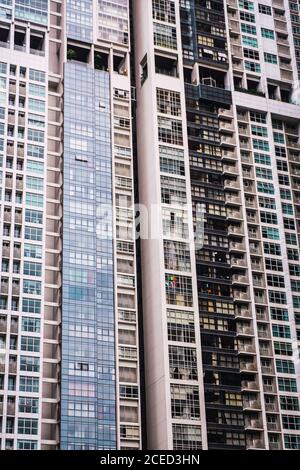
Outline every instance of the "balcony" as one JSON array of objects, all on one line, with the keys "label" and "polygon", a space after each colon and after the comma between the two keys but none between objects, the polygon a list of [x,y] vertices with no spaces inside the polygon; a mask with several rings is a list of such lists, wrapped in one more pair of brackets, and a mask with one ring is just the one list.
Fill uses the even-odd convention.
[{"label": "balcony", "polygon": [[257,367],[256,363],[251,361],[252,362],[241,361],[240,364],[240,370],[243,372],[255,372],[257,371]]},{"label": "balcony", "polygon": [[268,375],[274,375],[274,368],[271,366],[261,366],[262,373]]},{"label": "balcony", "polygon": [[247,267],[247,263],[245,259],[243,258],[236,258],[232,257],[230,262],[231,264],[231,266],[237,266],[242,268],[246,268]]},{"label": "balcony", "polygon": [[281,430],[280,425],[278,421],[274,422],[267,422],[267,427],[268,431],[276,432],[280,432]]},{"label": "balcony", "polygon": [[15,404],[13,403],[7,403],[7,415],[12,416],[16,415],[15,414]]},{"label": "balcony", "polygon": [[261,410],[261,405],[259,401],[257,400],[248,400],[244,399],[243,402],[243,407],[244,409],[255,410]]},{"label": "balcony", "polygon": [[221,146],[225,146],[234,147],[236,146],[236,142],[235,138],[223,135],[221,135],[220,144]]},{"label": "balcony", "polygon": [[225,180],[224,182],[225,190],[226,188],[228,189],[232,189],[239,190],[240,188],[239,182],[236,180]]},{"label": "balcony", "polygon": [[241,384],[242,390],[247,390],[258,391],[261,389],[256,381],[251,381],[243,380]]},{"label": "balcony", "polygon": [[1,293],[3,294],[7,294],[8,292],[8,282],[1,282]]},{"label": "balcony", "polygon": [[258,337],[262,339],[270,339],[270,334],[269,330],[262,329],[258,329]]},{"label": "balcony", "polygon": [[243,308],[237,308],[235,312],[235,317],[237,318],[241,317],[242,318],[250,318],[248,319],[252,318],[250,310]]},{"label": "balcony", "polygon": [[245,250],[245,245],[244,243],[234,242],[230,242],[229,246],[229,250],[231,251],[235,251],[240,252],[240,251],[244,252]]},{"label": "balcony", "polygon": [[242,220],[243,218],[242,213],[241,211],[229,208],[227,210],[227,215],[228,219],[232,219],[236,220],[238,219]]},{"label": "balcony", "polygon": [[233,119],[233,113],[231,108],[229,109],[224,108],[220,108],[219,107],[218,112],[219,117],[224,118]]},{"label": "balcony", "polygon": [[239,344],[238,347],[238,353],[244,354],[242,353],[251,354],[255,354],[255,348],[253,344],[251,343],[247,344]]},{"label": "balcony", "polygon": [[251,302],[250,301],[250,297],[249,292],[244,292],[236,290],[233,293],[234,300],[241,301]]},{"label": "balcony", "polygon": [[275,384],[263,384],[263,388],[264,392],[269,393],[276,393],[276,388]]},{"label": "balcony", "polygon": [[281,442],[277,441],[279,442],[276,442],[272,441],[274,442],[269,442],[269,446],[270,450],[282,450],[282,446]]},{"label": "balcony", "polygon": [[232,279],[233,283],[238,284],[244,284],[249,285],[249,280],[248,276],[238,274],[234,274],[232,277]]},{"label": "balcony", "polygon": [[236,165],[234,164],[232,165],[223,165],[223,173],[226,174],[230,174],[228,175],[234,174],[238,175],[238,169]]},{"label": "balcony", "polygon": [[263,424],[261,420],[260,419],[256,419],[246,418],[245,421],[245,428],[249,430],[249,428],[253,430],[255,429],[258,430],[262,430],[263,428]]},{"label": "balcony", "polygon": [[259,351],[261,356],[265,356],[269,357],[273,355],[272,354],[271,348],[264,348],[260,347]]},{"label": "balcony", "polygon": [[259,439],[247,439],[246,444],[246,446],[248,450],[252,449],[257,450],[265,450],[265,446],[263,441]]},{"label": "balcony", "polygon": [[9,365],[9,373],[16,374],[17,370],[17,363],[15,362],[10,362]]},{"label": "balcony", "polygon": [[254,334],[252,327],[247,327],[239,326],[238,324],[237,329],[237,335],[240,336],[253,336]]},{"label": "balcony", "polygon": [[228,235],[231,235],[244,236],[244,232],[242,226],[230,225],[228,227]]},{"label": "balcony", "polygon": [[235,196],[231,194],[226,194],[226,196],[225,203],[229,205],[241,205],[241,198],[239,196]]},{"label": "balcony", "polygon": [[275,402],[273,403],[267,403],[265,404],[265,408],[267,412],[272,412],[277,413],[278,411],[278,407],[276,403]]},{"label": "balcony", "polygon": [[199,84],[201,85],[198,85],[199,93],[199,99],[215,103],[218,105],[223,106],[231,106],[232,104],[232,98],[231,91],[225,90],[225,89],[207,85],[203,84]]}]

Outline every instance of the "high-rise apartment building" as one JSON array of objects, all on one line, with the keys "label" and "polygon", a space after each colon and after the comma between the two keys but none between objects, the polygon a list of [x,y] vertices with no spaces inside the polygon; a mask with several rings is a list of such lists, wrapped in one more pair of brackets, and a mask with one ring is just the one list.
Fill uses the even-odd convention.
[{"label": "high-rise apartment building", "polygon": [[[152,448],[195,449],[291,449],[300,447],[299,378],[299,258],[299,172],[300,168],[298,72],[299,52],[299,4],[293,1],[181,0],[135,0],[134,4],[137,105],[137,147],[140,202],[148,206],[159,205],[160,213],[151,223],[160,227],[160,238],[142,241],[141,256],[143,287],[145,370],[148,445]],[[191,232],[198,227],[198,216],[204,215],[203,248],[199,249],[191,240]]]},{"label": "high-rise apartment building", "polygon": [[[46,450],[159,449],[189,450],[212,449],[300,449],[300,365],[299,361],[300,287],[300,4],[293,0],[6,0],[0,0],[0,258],[0,449]],[[139,202],[141,241],[136,255],[134,202]]]},{"label": "high-rise apartment building", "polygon": [[1,167],[1,265],[0,373],[1,449],[74,449],[137,448],[141,447],[138,331],[137,325],[136,264],[133,219],[133,167],[131,105],[129,9],[127,0],[100,1],[44,0],[36,2],[26,0],[0,1]]}]

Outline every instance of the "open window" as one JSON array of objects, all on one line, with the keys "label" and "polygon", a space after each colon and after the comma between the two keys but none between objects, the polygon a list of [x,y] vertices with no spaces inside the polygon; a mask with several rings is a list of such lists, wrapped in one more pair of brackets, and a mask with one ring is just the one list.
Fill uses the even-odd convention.
[{"label": "open window", "polygon": [[30,34],[30,53],[33,54],[43,56],[45,55],[45,40],[44,33],[37,31],[31,31]]},{"label": "open window", "polygon": [[176,56],[176,58],[172,58],[161,55],[155,54],[155,65],[156,73],[170,76],[177,77],[179,76],[178,69],[178,60]]}]

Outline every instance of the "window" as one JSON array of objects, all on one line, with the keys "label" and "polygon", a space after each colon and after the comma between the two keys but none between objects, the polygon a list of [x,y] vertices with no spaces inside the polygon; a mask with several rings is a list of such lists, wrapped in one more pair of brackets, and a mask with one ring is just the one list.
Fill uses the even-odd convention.
[{"label": "window", "polygon": [[284,308],[278,308],[272,307],[270,308],[271,318],[272,320],[285,321],[289,321],[289,319],[288,310]]},{"label": "window", "polygon": [[244,33],[255,35],[257,34],[256,27],[246,23],[241,23],[241,31]]},{"label": "window", "polygon": [[268,274],[267,277],[267,282],[268,286],[274,287],[285,288],[285,285],[284,278],[285,277],[272,274]]},{"label": "window", "polygon": [[190,277],[178,275],[178,276],[170,274],[166,274],[165,279],[166,287],[167,303],[174,305],[183,306],[193,306],[192,281]]},{"label": "window", "polygon": [[287,175],[279,174],[278,176],[278,180],[280,185],[289,186],[290,184],[289,176]]},{"label": "window", "polygon": [[32,377],[26,376],[20,376],[20,381],[19,390],[23,392],[36,393],[40,392],[39,391],[39,378]]},{"label": "window", "polygon": [[281,256],[281,246],[278,244],[273,243],[269,242],[264,242],[264,253],[267,254],[278,256]]},{"label": "window", "polygon": [[297,245],[297,239],[296,234],[291,233],[287,233],[285,234],[286,242],[289,245]]},{"label": "window", "polygon": [[40,339],[35,337],[23,336],[21,338],[21,349],[22,351],[39,352],[40,350]]},{"label": "window", "polygon": [[180,94],[179,92],[171,91],[163,89],[157,88],[157,110],[159,113],[168,114],[174,116],[181,116],[181,107]]},{"label": "window", "polygon": [[280,188],[280,193],[281,199],[291,200],[292,199],[291,192],[291,191],[286,189]]},{"label": "window", "polygon": [[285,433],[284,438],[285,447],[288,449],[292,449],[296,450],[300,449],[300,435],[293,434],[291,435],[286,435]]},{"label": "window", "polygon": [[17,449],[20,450],[37,450],[37,441],[25,440],[18,440],[17,443]]},{"label": "window", "polygon": [[42,241],[43,235],[42,229],[41,229],[30,227],[25,226],[25,239],[29,240],[38,241]]},{"label": "window", "polygon": [[44,83],[45,81],[45,72],[44,72],[37,70],[33,69],[29,69],[29,80],[36,81]]},{"label": "window", "polygon": [[32,96],[45,97],[45,88],[44,86],[31,83],[29,83],[29,95]]},{"label": "window", "polygon": [[278,171],[283,171],[288,172],[288,166],[286,161],[281,160],[277,160],[276,163],[277,163],[277,167]]},{"label": "window", "polygon": [[30,176],[27,176],[26,181],[26,187],[27,189],[31,189],[39,191],[43,191],[44,187],[44,180],[41,178],[34,177]]},{"label": "window", "polygon": [[159,116],[158,119],[158,129],[159,139],[161,142],[178,145],[183,145],[183,136],[182,125],[181,121],[169,119]]},{"label": "window", "polygon": [[24,257],[27,258],[32,258],[41,259],[42,257],[42,246],[38,245],[34,245],[26,243],[24,245]]},{"label": "window", "polygon": [[241,21],[246,21],[251,23],[255,23],[255,15],[247,12],[241,11],[240,13],[240,17]]},{"label": "window", "polygon": [[26,332],[39,333],[40,333],[40,320],[38,319],[26,317],[23,317],[22,320],[22,331]]},{"label": "window", "polygon": [[270,6],[262,4],[259,4],[259,11],[260,13],[268,15],[272,15],[272,11]]},{"label": "window", "polygon": [[43,213],[41,212],[29,209],[26,209],[25,212],[25,222],[27,222],[35,224],[42,224],[43,222]]},{"label": "window", "polygon": [[295,367],[293,362],[288,360],[276,359],[276,368],[278,373],[291,374],[295,374]]},{"label": "window", "polygon": [[299,261],[299,251],[294,249],[288,248],[287,251],[288,256],[288,260]]},{"label": "window", "polygon": [[250,11],[254,11],[254,3],[252,1],[244,0],[239,0],[239,7],[240,9],[244,9]]},{"label": "window", "polygon": [[245,70],[256,73],[261,73],[261,69],[260,64],[259,64],[255,62],[251,62],[247,60],[246,59],[244,63],[245,65]]},{"label": "window", "polygon": [[[27,171],[32,173],[43,174],[44,172],[44,166],[43,162],[39,162],[32,160],[27,160]],[[43,190],[42,188],[41,190]]]},{"label": "window", "polygon": [[31,262],[25,261],[24,264],[23,273],[26,275],[28,275],[40,277],[42,274],[42,264],[38,263]]},{"label": "window", "polygon": [[186,449],[195,450],[202,448],[201,435],[201,428],[198,426],[193,426],[185,424],[172,424],[173,434],[173,446],[174,450],[182,450]]},{"label": "window", "polygon": [[258,43],[256,38],[255,40],[255,38],[243,35],[242,37],[242,41],[243,45],[253,47],[258,48]]},{"label": "window", "polygon": [[278,271],[283,272],[283,265],[281,260],[272,259],[268,258],[266,258],[265,261],[266,268],[267,270]]},{"label": "window", "polygon": [[264,58],[265,62],[273,64],[277,64],[277,56],[273,54],[269,53],[264,52],[266,53],[264,53]]},{"label": "window", "polygon": [[286,158],[286,149],[284,147],[276,146],[275,147],[275,153],[276,157]]},{"label": "window", "polygon": [[21,397],[19,399],[19,413],[30,413],[37,414],[39,410],[38,409],[39,405],[39,401],[37,398]]},{"label": "window", "polygon": [[273,213],[265,212],[260,212],[260,214],[261,222],[264,223],[276,225],[278,224],[277,215]]},{"label": "window", "polygon": [[259,126],[255,125],[252,125],[251,128],[252,134],[256,136],[264,137],[268,137],[268,131],[266,127]]},{"label": "window", "polygon": [[168,337],[169,341],[178,341],[183,342],[194,343],[195,341],[194,313],[186,311],[167,309],[168,329]]},{"label": "window", "polygon": [[275,36],[274,31],[266,28],[261,28],[261,33],[262,37],[269,39],[275,40]]},{"label": "window", "polygon": [[38,433],[38,420],[36,419],[25,419],[19,418],[18,421],[18,433],[20,434],[24,434],[37,435]]},{"label": "window", "polygon": [[36,158],[43,159],[44,157],[44,148],[36,145],[30,144],[28,144],[27,147],[27,156]]},{"label": "window", "polygon": [[280,292],[274,291],[269,290],[269,299],[271,303],[273,303],[286,304],[287,302],[286,298],[286,294],[284,292]]},{"label": "window", "polygon": [[185,205],[187,200],[186,197],[186,184],[184,180],[176,179],[171,177],[165,176],[161,176],[161,191],[162,201],[164,204]]},{"label": "window", "polygon": [[273,185],[272,183],[262,182],[258,181],[257,184],[257,188],[258,192],[264,193],[267,194],[275,194],[275,190]]},{"label": "window", "polygon": [[269,155],[257,153],[254,153],[254,155],[255,163],[258,164],[271,166],[271,157]]},{"label": "window", "polygon": [[23,298],[23,303],[22,308],[23,312],[28,313],[33,313],[40,314],[41,312],[41,302],[40,300],[25,298]]},{"label": "window", "polygon": [[169,349],[170,378],[178,380],[197,380],[198,375],[197,366],[197,354],[196,349],[188,347],[176,346],[171,346],[170,344]]},{"label": "window", "polygon": [[294,230],[296,229],[294,220],[287,218],[285,218],[283,219],[284,223],[284,228],[287,230]]},{"label": "window", "polygon": [[280,378],[279,376],[278,381],[278,383],[279,391],[288,392],[297,392],[297,384],[296,379],[284,378]]},{"label": "window", "polygon": [[258,139],[253,139],[253,145],[254,149],[255,149],[263,151],[269,152],[270,149],[269,144],[267,141],[265,141]]},{"label": "window", "polygon": [[23,281],[23,293],[31,294],[36,295],[41,295],[41,282],[39,281],[27,280],[27,279]]},{"label": "window", "polygon": [[199,391],[198,387],[194,386],[180,385],[171,384],[171,404],[172,418],[179,419],[200,419],[200,412]]},{"label": "window", "polygon": [[39,372],[40,368],[39,361],[40,363],[40,359],[36,357],[25,356],[21,356],[20,359],[20,369],[21,371],[32,372]]},{"label": "window", "polygon": [[274,350],[276,355],[279,355],[292,356],[293,353],[292,346],[290,343],[277,342],[275,340],[274,345]]},{"label": "window", "polygon": [[261,123],[262,124],[266,124],[266,113],[262,113],[258,112],[250,111],[250,120],[253,122]]},{"label": "window", "polygon": [[275,326],[273,323],[272,328],[273,335],[274,337],[287,338],[291,338],[291,334],[290,327],[288,326],[275,324]]},{"label": "window", "polygon": [[160,166],[161,172],[165,173],[176,174],[181,176],[185,175],[184,151],[179,149],[174,149],[167,147],[161,146],[159,147],[160,159]]},{"label": "window", "polygon": [[269,227],[262,227],[262,234],[263,238],[266,238],[274,240],[280,240],[279,230],[275,228]]},{"label": "window", "polygon": [[295,430],[300,430],[300,417],[298,416],[296,416],[282,415],[282,419],[283,427],[284,429]]},{"label": "window", "polygon": [[38,207],[43,207],[44,203],[44,196],[39,194],[31,193],[26,192],[26,205]]},{"label": "window", "polygon": [[257,178],[259,178],[271,180],[273,179],[272,170],[258,167],[256,169],[256,174]]}]

